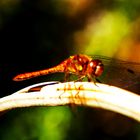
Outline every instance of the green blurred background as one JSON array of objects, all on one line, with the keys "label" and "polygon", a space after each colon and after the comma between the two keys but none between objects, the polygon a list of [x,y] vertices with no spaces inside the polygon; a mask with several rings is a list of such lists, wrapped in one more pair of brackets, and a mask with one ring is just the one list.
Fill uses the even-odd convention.
[{"label": "green blurred background", "polygon": [[[0,71],[1,97],[11,94],[20,89],[26,86],[45,81],[62,80],[63,78],[63,74],[53,74],[45,77],[41,77],[18,83],[12,81],[13,76],[19,73],[38,70],[54,66],[71,55],[79,53],[90,55],[101,55],[118,58],[122,59],[126,61],[140,62],[140,0],[0,0],[0,63]],[[135,121],[115,113],[103,110],[85,107],[77,107],[77,112],[72,112],[68,106],[64,106],[62,107],[49,107],[45,108],[41,107],[16,109],[9,112],[0,117],[0,140],[83,140],[87,139],[102,140],[112,140],[117,139],[140,140],[140,125]]]}]

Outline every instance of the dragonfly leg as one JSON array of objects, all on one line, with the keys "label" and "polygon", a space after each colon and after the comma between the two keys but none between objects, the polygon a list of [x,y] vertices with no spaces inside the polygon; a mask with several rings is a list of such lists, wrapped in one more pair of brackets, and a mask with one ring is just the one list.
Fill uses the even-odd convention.
[{"label": "dragonfly leg", "polygon": [[100,83],[102,83],[99,79],[95,78],[96,81]]},{"label": "dragonfly leg", "polygon": [[89,82],[95,82],[95,79],[94,81],[91,75],[87,75],[88,81]]},{"label": "dragonfly leg", "polygon": [[73,81],[76,82],[78,81],[80,82],[84,79],[82,78],[85,78],[85,75],[81,76],[78,76],[78,79]]},{"label": "dragonfly leg", "polygon": [[95,76],[93,78],[91,75],[87,75],[88,81],[88,82],[92,82],[97,86],[99,86],[95,83],[97,82],[101,83],[99,81]]},{"label": "dragonfly leg", "polygon": [[64,78],[64,82],[70,81],[69,80],[70,76],[69,73],[66,72]]}]

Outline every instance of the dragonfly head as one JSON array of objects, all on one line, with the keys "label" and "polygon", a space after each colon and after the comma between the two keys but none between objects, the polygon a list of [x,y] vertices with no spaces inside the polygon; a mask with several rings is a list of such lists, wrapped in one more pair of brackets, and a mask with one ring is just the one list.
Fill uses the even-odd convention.
[{"label": "dragonfly head", "polygon": [[96,60],[91,60],[88,65],[88,73],[95,76],[96,77],[100,76],[103,72],[104,68],[104,66],[101,60],[95,59]]}]

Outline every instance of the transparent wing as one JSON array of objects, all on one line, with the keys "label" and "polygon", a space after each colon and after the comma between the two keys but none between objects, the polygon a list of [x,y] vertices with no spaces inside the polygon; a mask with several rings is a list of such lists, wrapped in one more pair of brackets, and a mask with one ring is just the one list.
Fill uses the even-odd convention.
[{"label": "transparent wing", "polygon": [[[137,88],[139,93],[140,91],[139,86],[140,88],[140,63],[130,62],[125,61],[117,59],[107,57],[103,56],[96,55],[91,57],[94,59],[99,59],[103,62],[104,66],[104,71],[102,75],[98,78],[101,82],[112,85],[127,89],[132,90],[135,92],[136,92]],[[135,88],[135,91],[134,90]]]}]

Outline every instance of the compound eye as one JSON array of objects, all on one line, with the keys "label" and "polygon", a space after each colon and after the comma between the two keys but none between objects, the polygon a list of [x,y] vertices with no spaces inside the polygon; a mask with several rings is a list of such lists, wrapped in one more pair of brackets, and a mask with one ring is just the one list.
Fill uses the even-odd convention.
[{"label": "compound eye", "polygon": [[97,59],[98,60],[92,60],[90,63],[90,67],[92,68],[91,73],[95,76],[97,77],[101,75],[103,72],[104,67],[102,61],[101,61]]},{"label": "compound eye", "polygon": [[97,67],[96,65],[95,76],[99,77],[97,76],[99,76],[103,73],[104,67],[102,63],[98,63]]}]

